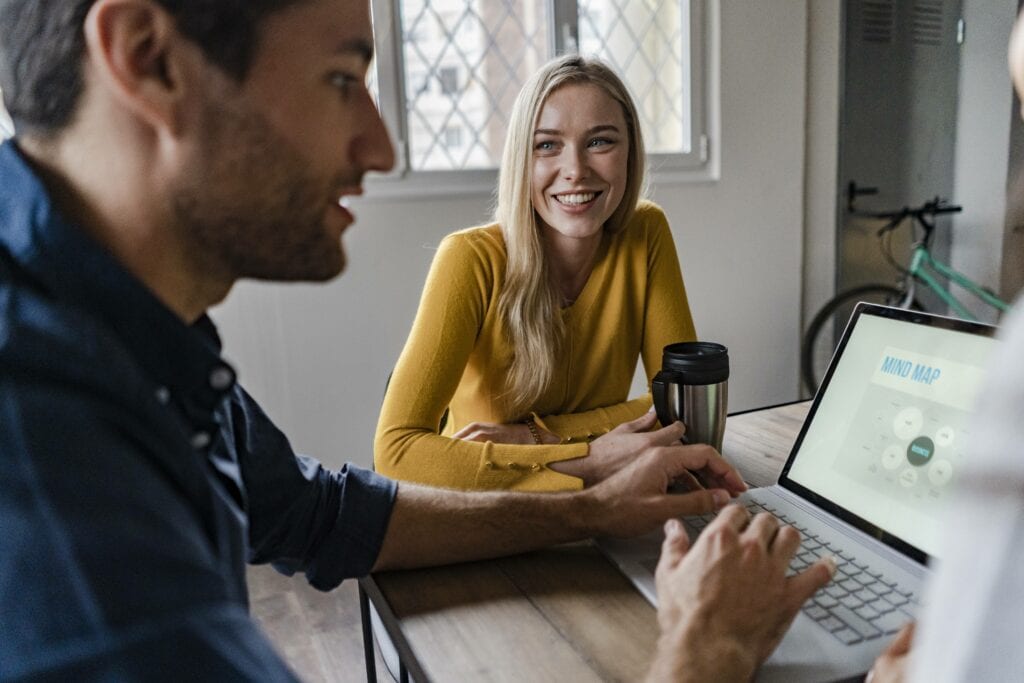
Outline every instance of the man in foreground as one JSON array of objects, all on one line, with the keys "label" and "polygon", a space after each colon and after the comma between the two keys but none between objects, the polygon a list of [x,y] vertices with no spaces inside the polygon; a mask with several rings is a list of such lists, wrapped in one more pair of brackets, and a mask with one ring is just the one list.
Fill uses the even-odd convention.
[{"label": "man in foreground", "polygon": [[[161,678],[288,680],[293,677],[247,616],[244,562],[272,562],[285,572],[303,571],[314,586],[325,590],[369,571],[490,557],[599,534],[628,535],[645,532],[668,518],[718,509],[744,488],[736,472],[708,447],[680,447],[681,425],[646,434],[643,417],[594,442],[588,457],[634,452],[633,462],[591,489],[576,494],[458,493],[396,483],[351,466],[334,473],[293,452],[286,438],[236,382],[205,310],[225,297],[237,279],[326,280],[345,266],[340,236],[355,220],[339,200],[360,193],[363,174],[391,167],[394,152],[364,84],[372,40],[367,0],[67,0],[0,0],[0,81],[19,135],[0,147],[0,451],[5,479],[0,498],[0,677],[66,680]],[[748,676],[805,599],[829,579],[825,562],[790,580],[784,574],[796,536],[765,515],[752,522],[736,507],[688,555],[681,549],[662,583],[686,599],[668,600],[659,618],[667,635],[685,633],[691,646],[683,665],[693,672],[711,671],[716,657],[740,647],[749,654],[730,673]],[[714,488],[683,495],[666,495],[667,486],[687,470],[701,470]],[[734,602],[762,606],[740,630],[727,614]]]}]

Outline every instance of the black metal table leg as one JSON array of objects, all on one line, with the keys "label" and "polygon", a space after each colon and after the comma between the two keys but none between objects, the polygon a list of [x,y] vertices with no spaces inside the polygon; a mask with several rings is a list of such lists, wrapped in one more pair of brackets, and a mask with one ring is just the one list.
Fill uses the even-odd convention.
[{"label": "black metal table leg", "polygon": [[377,678],[374,651],[374,642],[370,618],[369,605],[369,598],[360,583],[358,590],[362,629],[366,674],[368,683],[377,683]]}]

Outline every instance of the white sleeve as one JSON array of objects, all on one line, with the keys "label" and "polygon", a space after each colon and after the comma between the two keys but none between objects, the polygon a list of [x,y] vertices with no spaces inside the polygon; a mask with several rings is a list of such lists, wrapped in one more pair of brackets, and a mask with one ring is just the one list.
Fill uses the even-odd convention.
[{"label": "white sleeve", "polygon": [[1020,680],[1024,677],[1024,307],[1018,305],[1004,327],[1001,345],[991,362],[985,387],[981,392],[971,430],[975,435],[975,451],[947,511],[941,561],[924,595],[925,603],[912,651],[910,680],[931,683],[943,681],[997,681]]}]

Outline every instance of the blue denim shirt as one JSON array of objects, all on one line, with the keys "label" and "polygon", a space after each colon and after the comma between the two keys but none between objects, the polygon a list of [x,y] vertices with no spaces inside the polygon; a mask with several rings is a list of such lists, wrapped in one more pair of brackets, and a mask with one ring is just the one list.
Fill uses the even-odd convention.
[{"label": "blue denim shirt", "polygon": [[60,213],[12,141],[0,145],[0,568],[0,679],[93,680],[291,680],[293,676],[248,617],[245,562],[272,562],[284,572],[303,571],[314,586],[325,590],[369,571],[378,554],[394,501],[394,483],[352,465],[331,473],[309,458],[294,454],[286,438],[236,382],[234,372],[220,356],[220,342],[208,317],[187,327],[101,247]]}]

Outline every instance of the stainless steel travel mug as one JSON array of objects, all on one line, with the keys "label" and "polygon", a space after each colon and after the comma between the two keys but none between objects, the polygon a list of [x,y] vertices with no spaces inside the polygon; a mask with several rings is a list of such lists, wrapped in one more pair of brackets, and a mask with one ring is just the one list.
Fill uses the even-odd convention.
[{"label": "stainless steel travel mug", "polygon": [[663,426],[678,420],[687,426],[684,443],[706,443],[721,451],[728,407],[728,389],[729,363],[727,347],[711,342],[683,342],[664,346],[662,368],[652,380],[653,403],[659,420]]}]

